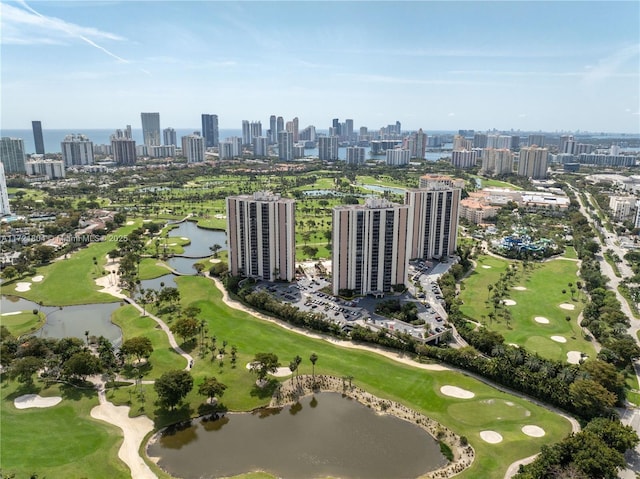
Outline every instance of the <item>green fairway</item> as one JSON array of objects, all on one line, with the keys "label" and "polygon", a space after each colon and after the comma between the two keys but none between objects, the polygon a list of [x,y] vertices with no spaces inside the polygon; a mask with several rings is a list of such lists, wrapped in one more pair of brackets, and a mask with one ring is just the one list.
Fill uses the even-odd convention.
[{"label": "green fairway", "polygon": [[168,268],[164,266],[158,265],[161,261],[155,258],[144,258],[140,261],[139,272],[139,279],[144,280],[153,279],[167,274],[170,272]]},{"label": "green fairway", "polygon": [[32,310],[27,311],[23,311],[18,314],[9,314],[0,316],[0,325],[7,327],[9,331],[13,336],[18,337],[24,334],[35,332],[43,326],[45,322],[45,315],[41,313],[34,314]]},{"label": "green fairway", "polygon": [[[50,479],[83,478],[125,478],[130,477],[128,468],[118,459],[117,454],[122,439],[121,431],[117,428],[90,418],[90,410],[98,404],[97,394],[91,390],[78,390],[70,387],[54,385],[44,389],[40,381],[29,391],[18,390],[19,383],[3,381],[0,396],[2,403],[0,413],[2,428],[2,439],[0,443],[0,465],[3,474],[15,473],[17,478],[28,478],[35,472],[40,477]],[[43,396],[62,396],[64,401],[52,408],[34,408],[19,410],[15,408],[13,402],[14,398],[25,393],[37,393]]]},{"label": "green fairway", "polygon": [[500,276],[513,262],[489,256],[480,256],[477,260],[477,267],[463,282],[460,295],[462,302],[461,311],[468,317],[485,324],[487,328],[500,332],[508,343],[523,346],[545,358],[567,361],[567,353],[573,350],[595,358],[595,350],[592,344],[584,339],[580,328],[577,323],[577,317],[585,305],[579,299],[579,290],[571,297],[569,283],[576,284],[577,262],[559,259],[536,264],[524,272],[520,262],[514,279],[512,288],[506,292],[506,298],[515,301],[515,305],[500,305],[499,309],[508,308],[512,318],[510,326],[499,314],[490,317],[495,305],[490,299],[491,291],[488,286],[497,284]]}]

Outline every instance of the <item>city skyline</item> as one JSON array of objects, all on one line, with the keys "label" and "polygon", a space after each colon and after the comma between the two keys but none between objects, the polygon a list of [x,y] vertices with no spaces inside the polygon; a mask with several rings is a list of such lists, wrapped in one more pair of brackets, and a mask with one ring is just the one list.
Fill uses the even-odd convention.
[{"label": "city skyline", "polygon": [[300,127],[328,128],[332,118],[354,118],[354,125],[378,128],[399,119],[406,130],[515,129],[534,131],[577,130],[629,133],[640,133],[640,27],[637,22],[640,6],[637,2],[229,2],[198,1],[194,2],[1,2],[2,50],[2,129],[27,129],[36,118],[47,128],[107,128],[127,122],[137,126],[142,111],[160,112],[161,128],[199,125],[202,113],[218,114],[220,128],[239,128],[243,119],[266,121],[272,113],[288,121],[300,117]]}]

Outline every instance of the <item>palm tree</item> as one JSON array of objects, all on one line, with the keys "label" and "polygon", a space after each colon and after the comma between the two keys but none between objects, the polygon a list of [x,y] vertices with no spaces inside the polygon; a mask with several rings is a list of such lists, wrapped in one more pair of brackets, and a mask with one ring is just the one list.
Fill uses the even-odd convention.
[{"label": "palm tree", "polygon": [[317,354],[316,353],[312,353],[309,359],[311,359],[310,360],[312,364],[312,373],[313,383],[315,386],[315,363],[317,362],[318,358]]},{"label": "palm tree", "polygon": [[88,346],[89,343],[89,332],[90,334],[89,330],[85,330],[84,334],[86,338],[86,342]]}]

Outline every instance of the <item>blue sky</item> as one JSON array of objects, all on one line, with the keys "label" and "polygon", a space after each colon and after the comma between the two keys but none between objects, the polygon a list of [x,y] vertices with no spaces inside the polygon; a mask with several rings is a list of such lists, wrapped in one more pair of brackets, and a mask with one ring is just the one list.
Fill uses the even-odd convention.
[{"label": "blue sky", "polygon": [[262,121],[264,128],[271,114],[300,119],[301,127],[311,124],[325,130],[334,118],[353,118],[355,125],[376,128],[401,120],[404,129],[447,130],[452,129],[579,130],[640,133],[640,2],[544,2],[494,2],[268,1],[62,1],[6,1],[0,3],[1,77],[1,128],[29,128],[31,120],[40,119],[45,128],[115,128],[130,124],[139,129],[141,111],[160,111],[162,127],[198,127],[201,113],[218,113],[221,128],[240,128],[242,119]]}]

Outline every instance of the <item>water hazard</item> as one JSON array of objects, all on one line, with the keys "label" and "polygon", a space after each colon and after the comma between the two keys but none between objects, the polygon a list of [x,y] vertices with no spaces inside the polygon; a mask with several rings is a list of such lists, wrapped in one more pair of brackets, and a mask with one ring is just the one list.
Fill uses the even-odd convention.
[{"label": "water hazard", "polygon": [[223,418],[213,421],[193,420],[192,425],[181,430],[162,435],[147,448],[148,456],[160,458],[157,464],[174,476],[189,479],[225,477],[253,471],[261,470],[285,479],[310,479],[329,476],[347,479],[387,479],[414,478],[447,464],[432,436],[414,424],[391,416],[381,415],[355,401],[334,393],[321,393],[311,397],[303,398],[298,405],[277,410],[260,410],[253,413],[226,414]]}]

